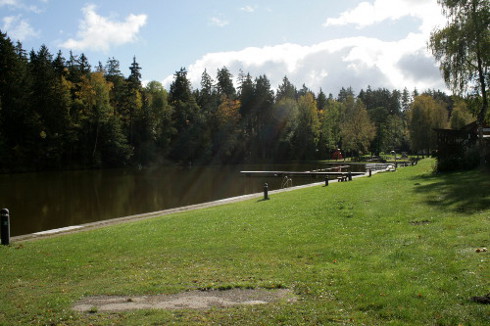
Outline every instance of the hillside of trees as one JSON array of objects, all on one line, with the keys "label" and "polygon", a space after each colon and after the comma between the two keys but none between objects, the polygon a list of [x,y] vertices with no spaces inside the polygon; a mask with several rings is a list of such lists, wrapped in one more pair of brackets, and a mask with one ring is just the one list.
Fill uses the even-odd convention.
[{"label": "hillside of trees", "polygon": [[105,64],[90,65],[87,56],[71,54],[65,59],[60,51],[54,56],[46,46],[27,53],[20,43],[14,44],[6,34],[0,33],[0,171],[115,167],[166,162],[189,163],[226,163],[315,159],[326,159],[337,148],[352,156],[371,154],[375,155],[393,150],[416,153],[428,153],[435,148],[433,128],[453,127],[458,128],[474,120],[469,101],[447,95],[441,91],[429,90],[424,92],[367,88],[356,94],[349,88],[342,88],[338,95],[326,95],[321,89],[316,93],[304,85],[299,89],[285,77],[275,92],[266,75],[255,77],[241,73],[235,89],[234,78],[226,67],[219,69],[214,78],[204,70],[199,89],[192,88],[185,69],[176,72],[171,87],[167,90],[156,80],[142,86],[140,67],[135,58],[129,69],[129,76],[124,76],[118,60],[110,57]]}]

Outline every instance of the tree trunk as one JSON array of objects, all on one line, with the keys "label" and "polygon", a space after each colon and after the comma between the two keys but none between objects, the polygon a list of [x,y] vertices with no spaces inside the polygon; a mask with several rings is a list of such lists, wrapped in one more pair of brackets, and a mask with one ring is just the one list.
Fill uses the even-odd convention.
[{"label": "tree trunk", "polygon": [[480,164],[482,167],[485,165],[486,153],[486,149],[485,142],[483,136],[483,130],[485,119],[488,109],[488,101],[486,89],[485,76],[483,69],[483,65],[480,53],[480,51],[477,51],[478,69],[482,98],[482,106],[480,111],[478,115],[477,123],[478,131],[479,142],[480,152]]},{"label": "tree trunk", "polygon": [[98,120],[96,128],[96,132],[94,146],[92,155],[92,159],[94,162],[97,147],[98,141],[99,132],[99,128],[100,124]]},{"label": "tree trunk", "polygon": [[[483,129],[488,108],[488,101],[486,89],[485,76],[483,65],[481,43],[482,45],[481,34],[477,32],[476,36],[477,44],[476,43],[477,66],[480,85],[482,98],[482,106],[477,118],[478,136],[480,160],[480,165],[482,168],[485,164],[486,154],[486,149],[485,142],[483,138]],[[477,20],[476,7],[476,2],[472,2],[472,6],[473,20]]]}]

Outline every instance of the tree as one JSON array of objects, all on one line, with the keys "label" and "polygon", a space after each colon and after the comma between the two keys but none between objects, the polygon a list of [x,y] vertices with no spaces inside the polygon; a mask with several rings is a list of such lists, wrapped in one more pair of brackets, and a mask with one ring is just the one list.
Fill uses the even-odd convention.
[{"label": "tree", "polygon": [[220,96],[225,94],[228,99],[235,99],[236,97],[236,90],[233,84],[233,77],[232,75],[226,67],[217,70],[217,87],[218,93]]},{"label": "tree", "polygon": [[450,121],[450,125],[451,129],[459,129],[465,126],[473,121],[475,121],[474,117],[469,110],[465,101],[461,99],[457,99],[451,113]]},{"label": "tree", "polygon": [[81,143],[80,148],[83,160],[94,166],[108,165],[113,166],[127,161],[131,153],[130,149],[123,136],[120,128],[119,121],[114,119],[113,110],[110,105],[110,91],[112,84],[106,81],[101,72],[92,73],[87,76],[83,76],[76,95],[83,105],[83,110],[78,123]]},{"label": "tree", "polygon": [[258,124],[257,125],[257,139],[255,140],[257,147],[257,154],[263,159],[270,157],[272,157],[272,152],[269,150],[274,143],[276,134],[274,126],[272,122],[272,106],[274,102],[274,94],[271,88],[270,82],[266,76],[267,75],[260,75],[255,81],[254,103],[253,110],[257,117]]},{"label": "tree", "polygon": [[402,111],[405,112],[409,109],[411,101],[411,97],[409,92],[407,88],[405,87],[403,90],[402,94],[401,103]]},{"label": "tree", "polygon": [[297,95],[297,91],[295,86],[291,83],[287,77],[285,76],[281,85],[278,86],[278,89],[276,95],[276,102],[278,102],[282,99],[287,98],[292,99],[296,99]]},{"label": "tree", "polygon": [[214,143],[213,154],[220,159],[221,162],[232,162],[236,160],[243,149],[239,137],[241,133],[240,127],[239,125],[241,117],[239,112],[240,104],[238,100],[232,100],[223,95],[221,102],[214,115],[217,126],[217,131],[214,137]]},{"label": "tree", "polygon": [[144,113],[142,111],[144,99],[143,100],[142,93],[141,74],[140,72],[141,68],[137,62],[135,57],[133,57],[133,61],[129,68],[130,70],[130,74],[126,80],[125,85],[125,91],[121,107],[122,109],[121,116],[124,128],[125,126],[127,136],[130,144],[134,146],[137,145],[140,140],[141,126],[141,121],[143,118]]},{"label": "tree", "polygon": [[205,116],[200,110],[192,91],[190,82],[187,77],[187,71],[182,67],[180,71],[176,71],[174,80],[170,86],[169,98],[169,102],[173,110],[173,119],[176,132],[171,155],[173,159],[185,162],[191,162],[209,155],[209,135],[205,134],[206,126],[206,121]]},{"label": "tree", "polygon": [[239,80],[240,83],[239,88],[239,94],[238,96],[240,103],[241,128],[243,132],[244,152],[244,159],[252,159],[252,153],[251,148],[257,135],[257,131],[258,123],[256,111],[254,107],[255,105],[255,85],[250,74],[245,75],[241,74]]},{"label": "tree", "polygon": [[477,115],[477,121],[479,132],[480,158],[482,165],[485,160],[485,147],[483,141],[483,125],[487,117],[488,105],[490,54],[488,50],[490,46],[490,2],[485,0],[438,0],[448,20],[446,27],[432,32],[430,40],[430,47],[434,56],[439,63],[445,82],[455,92],[465,92],[472,89],[482,97],[481,107]]},{"label": "tree", "polygon": [[113,84],[110,94],[110,103],[114,110],[114,115],[117,115],[118,118],[120,118],[120,112],[117,110],[122,107],[124,102],[125,90],[125,79],[123,75],[120,70],[120,62],[113,57],[108,59],[104,68],[105,73],[105,77],[107,81]]},{"label": "tree", "polygon": [[0,31],[0,126],[2,142],[4,146],[3,156],[11,158],[8,160],[1,160],[0,166],[7,166],[9,168],[22,165],[26,162],[30,162],[32,156],[32,152],[36,150],[40,135],[40,126],[39,115],[35,112],[30,104],[29,98],[30,90],[32,84],[29,76],[27,59],[19,44],[16,48],[8,36]]},{"label": "tree", "polygon": [[[240,115],[248,121],[253,114],[254,98],[255,86],[252,78],[249,73],[241,79],[240,84],[239,90],[240,88],[239,99],[241,104],[240,109]],[[249,130],[255,126],[249,126]]]},{"label": "tree", "polygon": [[406,139],[406,131],[405,124],[403,120],[400,116],[396,115],[389,115],[384,124],[379,127],[383,130],[379,133],[382,135],[380,147],[382,151],[387,152],[394,150],[398,152],[401,149],[405,139]]},{"label": "tree", "polygon": [[285,97],[277,101],[273,106],[273,125],[275,126],[277,134],[277,140],[274,151],[275,153],[275,157],[279,159],[290,159],[294,158],[293,152],[294,150],[293,143],[296,132],[298,128],[298,104],[296,98]]},{"label": "tree", "polygon": [[327,105],[327,98],[325,94],[321,88],[320,91],[317,97],[317,102],[318,110],[321,111],[325,109]]},{"label": "tree", "polygon": [[154,145],[155,144],[156,148],[155,153],[161,158],[165,157],[170,149],[170,142],[175,133],[175,131],[172,120],[172,109],[168,103],[168,95],[162,84],[156,81],[151,81],[146,85],[145,90],[147,100],[146,105],[147,106],[145,119],[148,121],[149,128]]},{"label": "tree", "polygon": [[318,143],[320,131],[320,125],[317,110],[317,105],[313,95],[309,92],[298,99],[298,111],[297,120],[298,120],[293,143],[294,149],[294,157],[300,159],[312,159],[316,157],[318,148]]},{"label": "tree", "polygon": [[211,114],[215,112],[219,104],[219,96],[215,86],[212,77],[207,73],[207,69],[202,73],[201,80],[201,89],[197,92],[196,96],[197,102],[201,109],[205,112]]},{"label": "tree", "polygon": [[56,58],[53,60],[52,64],[55,71],[58,75],[58,76],[62,76],[66,77],[68,71],[66,68],[66,61],[64,57],[63,56],[61,51],[58,51]]},{"label": "tree", "polygon": [[385,126],[390,116],[387,109],[384,107],[375,107],[377,108],[372,108],[368,110],[369,115],[370,119],[374,124],[376,128],[376,134],[373,140],[370,149],[378,156],[380,152],[384,152],[389,149],[389,150],[393,150],[392,146],[386,148],[383,146],[387,143],[386,139],[388,136],[385,131],[387,131]]},{"label": "tree", "polygon": [[298,98],[302,96],[304,96],[310,93],[311,94],[312,94],[314,98],[314,93],[305,85],[307,84],[303,84],[301,89],[297,92],[297,96]]},{"label": "tree", "polygon": [[72,51],[70,51],[70,57],[67,62],[68,78],[74,85],[81,81],[82,76],[89,74],[91,68],[88,62],[87,58],[83,53],[80,57],[73,55]]},{"label": "tree", "polygon": [[405,133],[405,124],[403,117],[402,111],[407,109],[409,104],[409,94],[407,88],[402,93],[396,89],[392,91],[385,88],[379,88],[374,91],[369,85],[366,91],[362,90],[358,97],[365,105],[371,120],[375,124],[376,130],[376,134],[369,149],[376,154],[392,150],[397,149],[401,146],[403,137]]},{"label": "tree", "polygon": [[320,112],[319,116],[320,122],[320,136],[318,148],[319,148],[321,156],[327,155],[329,158],[329,153],[333,150],[339,149],[340,144],[340,125],[341,121],[342,111],[344,111],[344,107],[343,103],[336,101],[333,96],[327,99],[326,105],[324,110]]},{"label": "tree", "polygon": [[137,62],[135,57],[133,57],[133,61],[129,67],[130,71],[130,75],[128,77],[127,81],[129,84],[130,88],[141,89],[142,86],[141,81],[141,71],[140,73],[141,68]]},{"label": "tree", "polygon": [[343,102],[347,100],[348,98],[348,97],[352,96],[353,98],[354,94],[353,89],[350,87],[346,89],[343,86],[339,92],[337,99],[339,102]]},{"label": "tree", "polygon": [[190,82],[187,77],[187,72],[184,67],[179,70],[181,71],[177,71],[174,76],[174,80],[170,86],[169,99],[169,103],[173,106],[174,112],[174,120],[176,124],[177,132],[184,130],[190,123],[192,118],[194,117],[198,109],[196,101],[192,93]]},{"label": "tree", "polygon": [[46,46],[42,45],[38,52],[32,51],[30,52],[29,72],[33,82],[30,94],[30,104],[34,110],[39,116],[41,130],[37,156],[40,164],[46,167],[60,167],[62,163],[62,158],[65,146],[66,137],[66,132],[70,123],[70,111],[71,101],[70,90],[67,84],[63,82],[63,77],[59,77],[53,65],[52,56]]},{"label": "tree", "polygon": [[367,152],[370,144],[376,134],[376,130],[374,125],[371,121],[364,105],[361,100],[355,99],[350,95],[345,101],[345,114],[341,126],[342,150],[349,151],[355,153],[356,155]]},{"label": "tree", "polygon": [[412,149],[418,152],[424,152],[429,154],[431,149],[434,149],[436,145],[436,135],[434,129],[441,128],[445,128],[447,125],[447,112],[443,103],[435,101],[430,95],[420,95],[414,99],[409,111],[409,126],[410,138],[412,145]]}]

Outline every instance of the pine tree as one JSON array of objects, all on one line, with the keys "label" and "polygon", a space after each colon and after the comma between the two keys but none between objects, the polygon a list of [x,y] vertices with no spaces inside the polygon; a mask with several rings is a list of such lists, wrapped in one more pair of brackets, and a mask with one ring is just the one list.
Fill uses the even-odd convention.
[{"label": "pine tree", "polygon": [[52,62],[52,56],[46,46],[42,45],[38,52],[31,51],[29,65],[33,83],[30,101],[34,111],[39,115],[41,131],[38,146],[38,164],[47,167],[60,167],[62,163],[63,152],[66,132],[70,122],[70,106],[71,104],[70,91],[57,74]]},{"label": "pine tree", "polygon": [[122,111],[126,90],[124,77],[120,70],[120,62],[113,57],[108,59],[104,68],[105,72],[105,77],[107,81],[113,84],[110,94],[110,101],[112,108],[113,106],[114,114],[118,119],[121,119]]},{"label": "pine tree", "polygon": [[8,36],[0,31],[0,131],[0,143],[3,144],[3,154],[4,159],[0,161],[0,167],[4,167],[12,169],[30,164],[36,150],[41,129],[38,115],[29,103],[29,98],[31,83],[29,76],[27,58],[19,42],[16,47]]},{"label": "pine tree", "polygon": [[[133,61],[130,67],[130,74],[125,82],[125,91],[123,96],[123,100],[120,113],[122,123],[128,139],[129,143],[134,146],[138,145],[141,130],[141,121],[144,115],[142,111],[143,105],[142,89],[140,67],[133,56]],[[137,154],[136,158],[139,158]]]},{"label": "pine tree", "polygon": [[226,67],[217,70],[217,88],[219,96],[225,95],[228,99],[232,99],[232,100],[236,99],[236,90],[233,84],[233,77],[232,75]]},{"label": "pine tree", "polygon": [[142,86],[141,81],[141,71],[140,73],[141,68],[137,62],[135,57],[133,57],[133,63],[132,61],[130,68],[129,66],[130,72],[130,74],[127,80],[129,88],[140,90]]},{"label": "pine tree", "polygon": [[283,99],[287,98],[292,99],[296,99],[298,95],[295,87],[289,80],[286,76],[283,79],[282,83],[278,88],[276,95],[276,100],[277,102]]},{"label": "pine tree", "polygon": [[183,68],[175,73],[175,77],[170,87],[169,98],[169,102],[173,110],[173,120],[175,124],[176,133],[171,154],[172,158],[182,162],[189,163],[210,154],[207,150],[211,150],[208,146],[210,141],[204,132],[206,124],[205,117],[201,112],[192,91],[190,82],[187,77],[187,71]]},{"label": "pine tree", "polygon": [[262,75],[255,79],[254,106],[253,110],[257,117],[258,124],[257,125],[257,138],[254,142],[257,146],[256,152],[261,159],[269,158],[272,157],[271,149],[275,139],[275,133],[274,126],[272,122],[272,108],[274,101],[274,95],[271,87],[270,82],[266,76]]},{"label": "pine tree", "polygon": [[318,110],[321,111],[325,110],[327,103],[327,98],[325,94],[321,88],[320,91],[317,97],[317,102]]},{"label": "pine tree", "polygon": [[409,109],[411,101],[411,97],[409,92],[407,88],[406,87],[403,89],[401,101],[402,111],[405,112]]}]

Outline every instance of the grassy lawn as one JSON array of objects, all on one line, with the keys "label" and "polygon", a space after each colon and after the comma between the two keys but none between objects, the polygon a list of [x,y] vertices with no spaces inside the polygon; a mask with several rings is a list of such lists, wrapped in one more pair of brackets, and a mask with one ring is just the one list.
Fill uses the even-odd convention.
[{"label": "grassy lawn", "polygon": [[[490,293],[490,273],[489,252],[475,252],[476,248],[490,247],[490,175],[477,171],[438,175],[432,174],[433,160],[423,160],[416,166],[348,182],[272,195],[269,201],[254,200],[41,240],[23,242],[0,247],[0,325],[119,325],[218,324],[257,325],[285,324],[290,325],[490,325],[490,306],[471,302],[469,298]],[[81,297],[95,295],[138,295],[169,294],[202,289],[226,289],[231,288],[289,288],[299,297],[298,302],[199,310],[144,310],[113,313],[75,313],[69,308]]]}]

